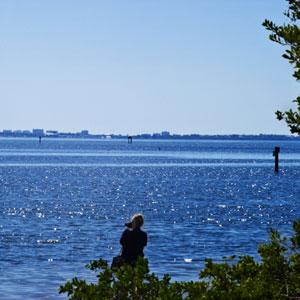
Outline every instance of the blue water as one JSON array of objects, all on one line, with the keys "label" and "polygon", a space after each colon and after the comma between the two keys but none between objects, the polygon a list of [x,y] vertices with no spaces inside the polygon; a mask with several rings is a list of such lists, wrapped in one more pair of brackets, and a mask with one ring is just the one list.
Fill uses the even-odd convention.
[{"label": "blue water", "polygon": [[[124,228],[123,224],[135,213],[142,213],[145,217],[144,229],[148,234],[148,245],[145,249],[145,255],[149,258],[150,270],[160,276],[168,272],[174,280],[196,280],[206,258],[210,257],[219,262],[224,255],[241,253],[257,256],[257,245],[266,242],[269,228],[275,228],[284,234],[290,235],[292,222],[300,217],[300,141],[175,141],[171,140],[135,141],[131,145],[125,140],[45,139],[39,144],[37,139],[21,139],[0,139],[0,208],[1,212],[0,227],[0,299],[66,299],[66,295],[58,295],[58,286],[75,276],[94,280],[94,275],[83,267],[87,262],[101,257],[109,261],[120,252],[119,238]],[[274,173],[274,158],[272,154],[275,146],[281,147],[279,173]]]}]

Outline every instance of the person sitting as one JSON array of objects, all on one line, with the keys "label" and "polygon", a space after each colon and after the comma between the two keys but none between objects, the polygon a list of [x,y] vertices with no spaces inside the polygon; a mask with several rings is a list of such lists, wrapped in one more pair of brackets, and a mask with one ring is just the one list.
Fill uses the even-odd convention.
[{"label": "person sitting", "polygon": [[143,249],[147,244],[147,233],[141,230],[144,223],[144,217],[140,214],[135,214],[132,218],[130,223],[125,224],[128,228],[124,231],[121,237],[120,242],[122,246],[122,252],[121,256],[125,259],[126,263],[131,265],[134,267],[137,260],[139,256],[144,257]]}]

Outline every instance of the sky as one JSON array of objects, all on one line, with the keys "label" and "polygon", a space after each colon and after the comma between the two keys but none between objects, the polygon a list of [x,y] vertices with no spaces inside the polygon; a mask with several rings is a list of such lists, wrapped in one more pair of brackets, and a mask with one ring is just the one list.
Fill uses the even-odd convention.
[{"label": "sky", "polygon": [[293,71],[287,60],[281,58],[285,48],[268,40],[269,33],[260,25],[266,18],[280,25],[287,21],[283,14],[287,7],[287,0],[78,0],[0,0],[0,129],[27,130],[38,128],[63,132],[77,132],[85,129],[94,134],[134,134],[167,131],[178,134],[290,134],[286,124],[276,119],[275,110],[288,110],[299,93],[299,85],[292,76]]}]

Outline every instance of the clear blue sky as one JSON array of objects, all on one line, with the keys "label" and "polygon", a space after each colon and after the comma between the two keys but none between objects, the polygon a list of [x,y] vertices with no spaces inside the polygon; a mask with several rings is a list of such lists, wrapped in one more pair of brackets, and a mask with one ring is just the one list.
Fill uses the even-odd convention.
[{"label": "clear blue sky", "polygon": [[277,109],[284,110],[292,106],[291,101],[298,96],[299,84],[293,79],[291,66],[281,56],[285,48],[268,41],[268,33],[260,24],[267,18],[281,24],[286,21],[282,13],[287,7],[286,0],[94,0],[25,0],[0,0],[0,94],[1,104],[0,129],[26,129],[39,128],[71,132],[87,129],[92,133],[115,133],[130,134],[160,132],[166,130],[172,133],[227,134],[257,134],[262,133],[289,134],[285,124],[276,120],[274,113]]}]

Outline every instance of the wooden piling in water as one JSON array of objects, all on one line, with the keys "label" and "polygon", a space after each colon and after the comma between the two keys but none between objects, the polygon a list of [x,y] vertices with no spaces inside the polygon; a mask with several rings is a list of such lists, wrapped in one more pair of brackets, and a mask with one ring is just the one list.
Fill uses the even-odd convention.
[{"label": "wooden piling in water", "polygon": [[273,151],[273,155],[275,158],[275,172],[278,172],[279,170],[279,158],[278,156],[280,151],[280,147],[275,147],[275,150]]}]

